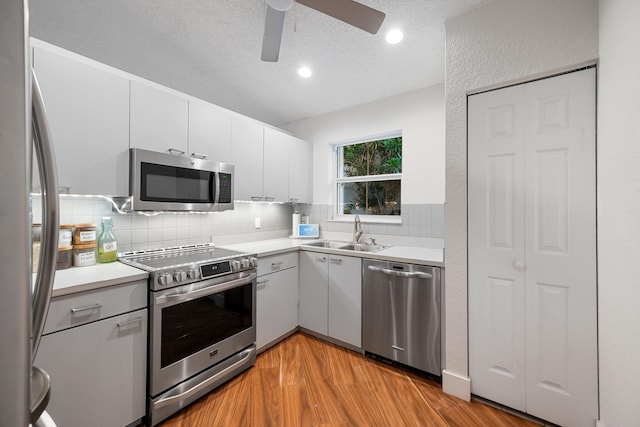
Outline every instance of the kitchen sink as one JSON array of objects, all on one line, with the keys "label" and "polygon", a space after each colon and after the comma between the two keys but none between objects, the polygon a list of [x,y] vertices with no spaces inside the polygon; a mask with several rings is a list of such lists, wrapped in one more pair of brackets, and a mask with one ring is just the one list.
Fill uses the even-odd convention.
[{"label": "kitchen sink", "polygon": [[348,244],[339,248],[339,249],[366,252],[377,252],[390,246],[386,245],[374,244],[360,243],[355,244]]},{"label": "kitchen sink", "polygon": [[347,242],[340,241],[320,240],[322,241],[318,241],[303,243],[303,245],[308,246],[328,248],[335,249],[344,249],[344,247],[349,245],[349,243]]},{"label": "kitchen sink", "polygon": [[365,252],[369,252],[374,253],[389,247],[389,245],[374,244],[364,243],[352,243],[341,241],[322,240],[320,241],[315,241],[306,243],[302,243],[302,245],[307,246],[320,247],[325,248],[345,250]]}]

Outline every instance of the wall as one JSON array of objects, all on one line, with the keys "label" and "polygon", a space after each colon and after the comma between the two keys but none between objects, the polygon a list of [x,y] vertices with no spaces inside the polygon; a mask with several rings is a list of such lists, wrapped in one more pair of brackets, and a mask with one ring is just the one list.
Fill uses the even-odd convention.
[{"label": "wall", "polygon": [[403,139],[403,182],[401,198],[403,204],[443,204],[445,199],[444,174],[444,85],[437,85],[401,95],[288,124],[283,127],[302,139],[313,142],[314,146],[314,179],[313,190],[314,204],[324,205],[331,204],[331,154],[330,145],[341,142],[402,129]]},{"label": "wall", "polygon": [[598,117],[598,218],[599,233],[598,252],[600,397],[601,421],[606,427],[640,425],[640,406],[637,401],[640,394],[640,365],[637,360],[640,353],[640,312],[638,305],[640,294],[639,278],[640,238],[640,168],[640,128],[637,123],[640,107],[640,56],[637,51],[640,44],[640,3],[636,0],[600,0],[600,51]]},{"label": "wall", "polygon": [[449,20],[446,24],[446,71],[445,75],[446,97],[446,188],[445,231],[446,256],[445,260],[446,306],[446,354],[443,387],[445,391],[466,399],[470,399],[470,383],[468,377],[467,305],[467,262],[466,109],[466,92],[473,90],[555,70],[596,58],[598,54],[598,0],[499,0]]}]

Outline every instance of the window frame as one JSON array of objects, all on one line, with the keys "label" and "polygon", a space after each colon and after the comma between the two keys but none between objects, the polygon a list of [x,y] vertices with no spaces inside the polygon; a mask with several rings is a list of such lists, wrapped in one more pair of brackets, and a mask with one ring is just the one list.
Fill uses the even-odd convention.
[{"label": "window frame", "polygon": [[[404,151],[404,140],[401,129],[383,133],[336,143],[332,145],[332,183],[333,217],[332,221],[341,222],[353,222],[356,214],[345,214],[340,211],[340,184],[346,183],[361,182],[383,181],[400,180],[401,190],[402,195],[402,173],[343,177],[338,177],[343,165],[343,160],[340,155],[340,147],[352,145],[363,144],[375,141],[393,138],[403,138],[403,153]],[[401,215],[380,215],[358,214],[362,222],[370,223],[401,224]]]}]

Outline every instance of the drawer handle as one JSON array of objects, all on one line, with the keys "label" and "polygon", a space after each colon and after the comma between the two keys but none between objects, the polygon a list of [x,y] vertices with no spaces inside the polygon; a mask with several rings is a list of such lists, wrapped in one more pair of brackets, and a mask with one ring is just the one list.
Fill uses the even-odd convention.
[{"label": "drawer handle", "polygon": [[330,261],[334,263],[342,263],[342,259],[340,258],[330,258]]},{"label": "drawer handle", "polygon": [[74,315],[80,312],[92,310],[96,310],[102,307],[102,304],[98,303],[97,303],[95,304],[94,304],[82,307],[72,308],[71,311]]},{"label": "drawer handle", "polygon": [[123,322],[118,322],[117,324],[118,328],[122,328],[136,323],[142,323],[142,316],[140,316],[135,318],[127,320]]},{"label": "drawer handle", "polygon": [[262,289],[266,288],[266,286],[269,281],[268,279],[264,279],[264,280],[257,281],[257,289]]},{"label": "drawer handle", "polygon": [[405,351],[405,349],[401,347],[394,345],[392,345],[392,348],[399,351]]},{"label": "drawer handle", "polygon": [[271,266],[272,270],[275,269],[280,269],[283,263],[282,261],[278,262],[271,263]]},{"label": "drawer handle", "polygon": [[326,257],[317,257],[316,260],[321,262],[325,262],[326,261]]}]

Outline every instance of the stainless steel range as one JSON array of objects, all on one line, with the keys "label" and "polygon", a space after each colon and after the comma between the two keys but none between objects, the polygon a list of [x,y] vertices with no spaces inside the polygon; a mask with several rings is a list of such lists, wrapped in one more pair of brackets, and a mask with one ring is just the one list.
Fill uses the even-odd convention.
[{"label": "stainless steel range", "polygon": [[119,261],[150,272],[149,285],[150,323],[149,337],[148,416],[150,426],[155,425],[231,378],[255,364],[256,354],[256,255],[215,247],[212,243],[165,249],[119,253]]}]

